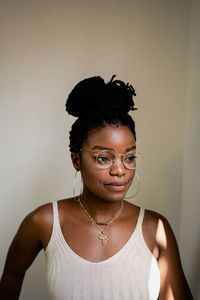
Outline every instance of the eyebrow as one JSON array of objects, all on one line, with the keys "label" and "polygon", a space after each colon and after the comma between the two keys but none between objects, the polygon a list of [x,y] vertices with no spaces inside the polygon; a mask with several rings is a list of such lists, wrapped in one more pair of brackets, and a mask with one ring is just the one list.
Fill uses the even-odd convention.
[{"label": "eyebrow", "polygon": [[[98,149],[101,150],[109,150],[114,151],[114,149],[112,148],[107,147],[103,146],[102,146],[97,145],[93,147],[92,150]],[[128,152],[134,149],[136,149],[136,145],[135,145],[131,147],[126,149],[125,152]]]}]

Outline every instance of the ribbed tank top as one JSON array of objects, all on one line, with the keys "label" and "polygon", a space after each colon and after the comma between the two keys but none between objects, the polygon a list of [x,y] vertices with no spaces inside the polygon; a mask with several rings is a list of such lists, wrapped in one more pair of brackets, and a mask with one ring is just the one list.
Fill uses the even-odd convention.
[{"label": "ribbed tank top", "polygon": [[45,252],[46,254],[46,267],[47,283],[51,299],[56,300],[154,300],[158,298],[160,287],[160,274],[156,260],[148,248],[144,240],[142,232],[142,223],[145,209],[141,208],[135,229],[128,241],[118,252],[111,257],[101,262],[91,262],[78,256],[69,246],[65,240],[60,227],[57,202],[53,202],[53,228],[50,240]]}]

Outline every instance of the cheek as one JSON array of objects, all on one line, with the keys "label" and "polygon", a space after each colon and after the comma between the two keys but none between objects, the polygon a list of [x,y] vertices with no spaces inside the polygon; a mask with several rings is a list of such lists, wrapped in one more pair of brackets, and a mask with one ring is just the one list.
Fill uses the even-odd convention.
[{"label": "cheek", "polygon": [[82,174],[83,182],[83,186],[84,190],[87,190],[91,192],[95,195],[101,198],[104,198],[105,196],[105,189],[104,185],[105,179],[107,176],[106,174],[105,176],[105,171],[100,170],[100,172],[96,172],[89,170],[88,169],[85,173],[83,169]]},{"label": "cheek", "polygon": [[135,170],[129,172],[131,173],[129,174],[128,175],[129,184],[128,189],[130,187],[134,179],[135,174]]},{"label": "cheek", "polygon": [[95,168],[87,168],[85,171],[84,167],[81,171],[82,176],[84,184],[88,186],[90,186],[101,185],[109,175],[107,170],[95,170]]},{"label": "cheek", "polygon": [[97,168],[95,162],[92,158],[88,158],[83,155],[81,161],[81,166],[80,164],[81,170],[81,172],[84,184],[88,185],[92,185],[99,184],[99,182],[103,182],[108,174],[109,173],[108,170],[104,170]]}]

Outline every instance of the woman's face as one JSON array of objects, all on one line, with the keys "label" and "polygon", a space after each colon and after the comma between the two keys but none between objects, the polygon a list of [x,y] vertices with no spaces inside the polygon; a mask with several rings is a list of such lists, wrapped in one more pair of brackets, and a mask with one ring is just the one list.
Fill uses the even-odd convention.
[{"label": "woman's face", "polygon": [[124,154],[135,148],[135,140],[132,132],[127,126],[119,125],[106,125],[105,127],[93,129],[94,130],[89,131],[87,140],[83,144],[80,162],[80,169],[83,180],[83,192],[85,196],[94,196],[104,200],[111,201],[120,200],[124,198],[132,182],[134,176],[135,170],[126,169],[123,163],[123,156],[118,156],[114,163],[107,169],[102,169],[97,165],[95,154],[102,150],[113,150],[117,154]]}]

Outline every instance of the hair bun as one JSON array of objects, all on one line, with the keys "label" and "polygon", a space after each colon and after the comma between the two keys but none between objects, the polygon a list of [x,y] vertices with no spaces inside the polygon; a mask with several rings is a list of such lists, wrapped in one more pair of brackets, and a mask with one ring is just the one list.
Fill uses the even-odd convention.
[{"label": "hair bun", "polygon": [[131,110],[135,110],[134,106],[133,95],[136,96],[135,90],[130,84],[126,84],[122,81],[118,80],[112,80],[115,78],[115,74],[111,80],[107,83],[99,76],[88,78],[81,81],[75,86],[69,95],[66,104],[66,111],[71,115],[76,117],[80,117],[85,116],[93,112],[105,113],[110,112],[118,112],[116,111],[127,113]]}]

